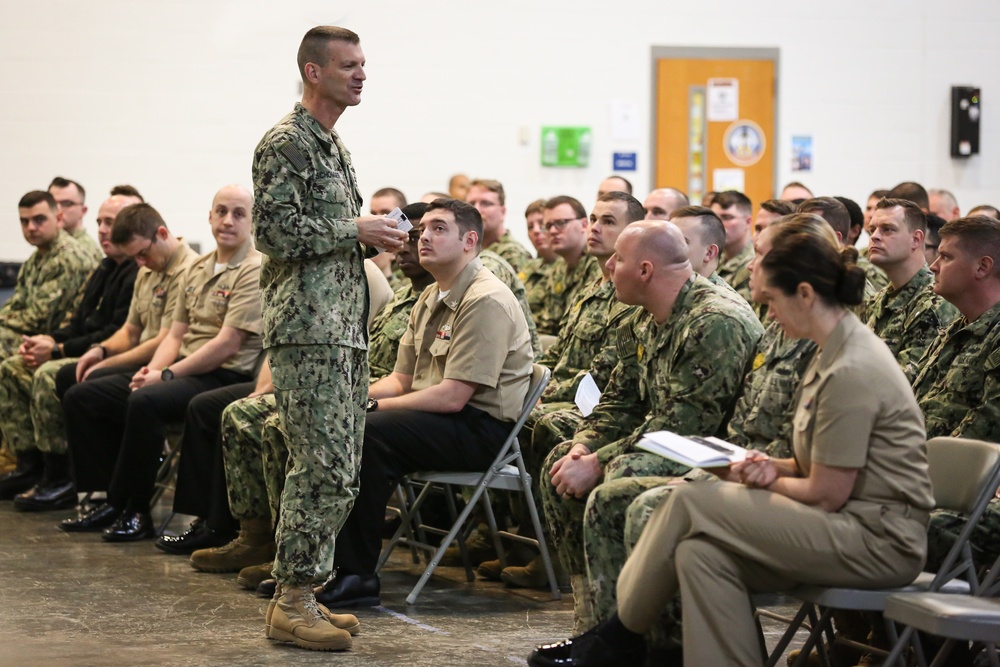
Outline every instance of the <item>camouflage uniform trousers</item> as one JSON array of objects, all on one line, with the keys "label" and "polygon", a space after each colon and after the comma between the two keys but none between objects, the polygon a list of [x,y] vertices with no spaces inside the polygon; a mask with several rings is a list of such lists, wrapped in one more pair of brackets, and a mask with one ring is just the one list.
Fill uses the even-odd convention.
[{"label": "camouflage uniform trousers", "polygon": [[[268,502],[267,483],[263,458],[267,453],[263,440],[265,419],[276,414],[276,402],[273,393],[238,400],[226,407],[222,415],[222,443],[230,509],[233,517],[239,520],[262,519],[268,516]],[[273,521],[277,515],[271,515]]]},{"label": "camouflage uniform trousers", "polygon": [[[935,510],[931,516],[928,532],[928,556],[925,568],[929,571],[936,571],[941,565],[949,550],[967,523],[967,518],[963,515],[945,510]],[[978,569],[991,566],[1000,554],[1000,499],[992,498],[988,504],[985,512],[971,533],[970,544],[974,561]]]},{"label": "camouflage uniform trousers", "polygon": [[0,361],[5,360],[17,354],[20,347],[23,341],[22,334],[2,326],[0,326]]},{"label": "camouflage uniform trousers", "polygon": [[[584,540],[592,618],[599,622],[606,620],[617,610],[616,590],[618,578],[627,559],[652,513],[675,487],[671,482],[677,481],[677,477],[620,477],[597,486],[587,505],[584,520]],[[666,608],[647,638],[650,645],[656,648],[676,647],[682,645],[680,597],[678,595]]]},{"label": "camouflage uniform trousers", "polygon": [[[541,497],[546,526],[565,572],[572,576],[585,574],[587,568],[584,539],[584,518],[589,504],[597,493],[597,504],[607,499],[615,501],[613,507],[607,508],[595,504],[591,512],[604,514],[603,520],[619,522],[620,529],[619,535],[624,534],[624,521],[625,511],[631,501],[616,497],[613,491],[605,496],[602,487],[610,482],[623,478],[642,477],[670,477],[683,474],[687,469],[657,455],[642,453],[617,456],[604,468],[604,482],[599,485],[584,498],[561,498],[551,483],[542,484]],[[553,450],[545,461],[546,470],[569,452],[572,442],[564,442]],[[593,600],[588,600],[588,607],[594,609]],[[611,515],[616,511],[621,515],[616,518]],[[636,495],[643,489],[637,489]]]},{"label": "camouflage uniform trousers", "polygon": [[274,574],[279,583],[294,585],[323,582],[331,575],[334,559],[335,538],[350,513],[359,489],[359,478],[369,380],[367,350],[339,346],[317,345],[281,345],[269,349],[279,422],[289,455],[276,536],[277,551]]},{"label": "camouflage uniform trousers", "polygon": [[68,450],[66,439],[62,407],[55,388],[56,373],[64,366],[75,363],[77,359],[73,358],[48,361],[35,369],[28,367],[20,355],[14,355],[0,364],[0,427],[8,445],[15,454],[36,450],[52,454],[65,454]]}]

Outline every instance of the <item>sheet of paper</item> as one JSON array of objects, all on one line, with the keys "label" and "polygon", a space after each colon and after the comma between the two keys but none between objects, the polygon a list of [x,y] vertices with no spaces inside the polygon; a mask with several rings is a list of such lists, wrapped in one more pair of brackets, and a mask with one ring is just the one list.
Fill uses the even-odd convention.
[{"label": "sheet of paper", "polygon": [[745,170],[737,168],[724,168],[720,169],[713,169],[712,174],[713,185],[712,189],[718,192],[723,192],[729,190],[734,190],[739,192],[743,192],[745,187]]},{"label": "sheet of paper", "polygon": [[723,121],[736,121],[739,117],[739,80],[734,78],[709,78],[707,89],[707,119],[714,122]]},{"label": "sheet of paper", "polygon": [[584,417],[589,416],[593,411],[599,402],[601,397],[601,392],[591,374],[589,372],[581,382],[576,393],[575,402]]}]

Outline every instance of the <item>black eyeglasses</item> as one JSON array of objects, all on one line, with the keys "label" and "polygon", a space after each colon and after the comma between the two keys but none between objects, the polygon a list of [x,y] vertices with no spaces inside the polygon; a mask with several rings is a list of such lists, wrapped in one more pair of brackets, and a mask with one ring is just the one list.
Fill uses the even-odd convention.
[{"label": "black eyeglasses", "polygon": [[545,223],[543,226],[546,231],[550,232],[554,229],[563,230],[569,223],[582,219],[580,218],[571,218],[567,219],[553,220]]}]

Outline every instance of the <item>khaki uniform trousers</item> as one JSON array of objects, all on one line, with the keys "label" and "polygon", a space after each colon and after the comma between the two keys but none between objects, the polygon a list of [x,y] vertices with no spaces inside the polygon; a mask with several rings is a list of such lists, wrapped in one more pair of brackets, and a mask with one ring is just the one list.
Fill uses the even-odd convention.
[{"label": "khaki uniform trousers", "polygon": [[769,491],[724,482],[686,484],[675,489],[652,516],[620,576],[617,593],[619,617],[628,629],[645,634],[656,621],[663,607],[679,592],[682,600],[684,664],[760,666],[761,656],[749,598],[749,593],[786,590],[797,584],[874,588],[908,585],[920,571],[926,554],[899,546],[925,531],[927,513],[892,509],[884,513],[882,505],[852,500],[841,512],[829,513]]}]

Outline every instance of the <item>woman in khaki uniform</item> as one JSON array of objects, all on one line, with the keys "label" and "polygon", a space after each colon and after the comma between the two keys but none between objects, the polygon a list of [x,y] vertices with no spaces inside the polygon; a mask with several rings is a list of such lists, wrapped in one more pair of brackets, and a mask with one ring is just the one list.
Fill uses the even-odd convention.
[{"label": "woman in khaki uniform", "polygon": [[605,623],[578,638],[539,648],[529,659],[529,665],[610,665],[641,661],[645,651],[643,638],[667,602],[680,592],[684,618],[684,664],[689,665],[760,665],[760,655],[748,593],[782,590],[799,583],[875,588],[908,584],[919,573],[925,558],[927,517],[933,502],[927,467],[923,419],[907,381],[888,348],[847,309],[861,301],[866,274],[819,237],[800,232],[782,236],[760,263],[770,310],[788,336],[814,340],[820,350],[804,374],[793,425],[794,459],[771,459],[758,451],[720,475],[731,483],[682,485],[655,511],[622,572],[618,586],[618,613]]}]

